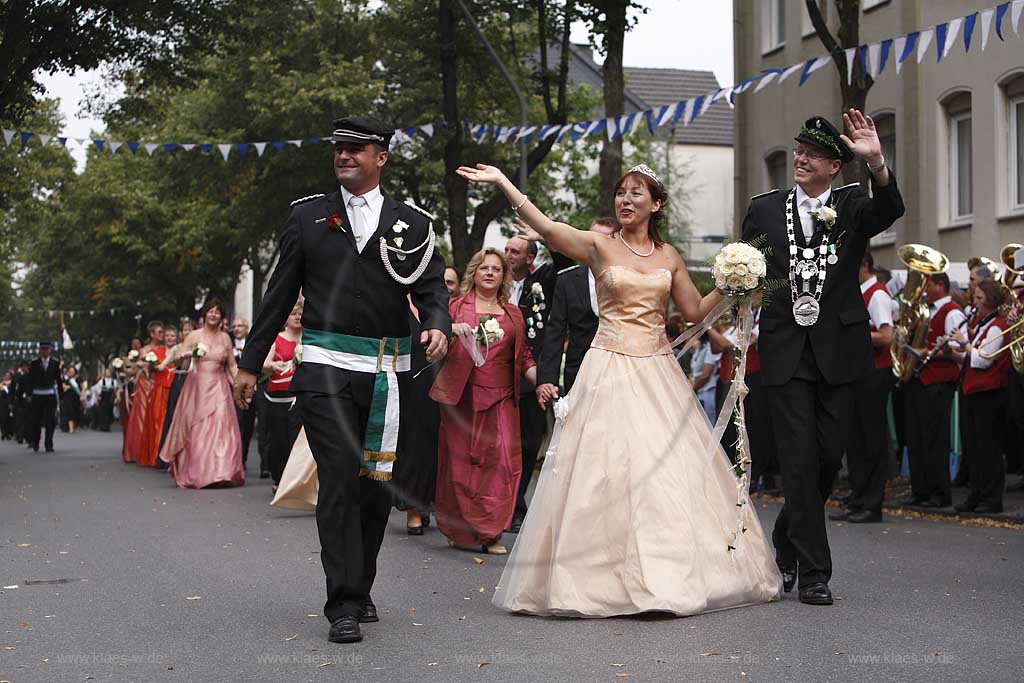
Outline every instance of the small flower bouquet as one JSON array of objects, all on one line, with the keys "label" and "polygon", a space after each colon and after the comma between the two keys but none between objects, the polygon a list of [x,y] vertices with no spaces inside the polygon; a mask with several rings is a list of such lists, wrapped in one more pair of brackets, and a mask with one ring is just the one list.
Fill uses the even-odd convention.
[{"label": "small flower bouquet", "polygon": [[296,344],[292,361],[296,367],[301,364],[302,360],[302,344]]},{"label": "small flower bouquet", "polygon": [[150,351],[145,356],[143,360],[150,365],[153,366],[157,365],[159,362],[159,357],[154,352]]},{"label": "small flower bouquet", "polygon": [[475,337],[480,345],[487,346],[504,337],[504,330],[502,330],[498,320],[492,316],[485,316],[480,319],[479,325],[474,330]]},{"label": "small flower bouquet", "polygon": [[728,296],[740,296],[749,294],[763,286],[767,268],[765,257],[761,251],[746,243],[739,242],[726,245],[715,258],[713,271],[716,287]]},{"label": "small flower bouquet", "polygon": [[203,357],[207,354],[209,350],[207,346],[201,342],[198,342],[192,351],[192,357],[198,359]]},{"label": "small flower bouquet", "polygon": [[814,219],[824,226],[826,230],[831,230],[834,226],[837,219],[837,212],[831,206],[824,206],[819,209],[808,212]]},{"label": "small flower bouquet", "polygon": [[134,350],[130,350],[127,356],[129,362],[133,362],[139,359],[140,353],[138,350],[132,349]]},{"label": "small flower bouquet", "polygon": [[115,371],[119,371],[123,369],[125,363],[124,359],[118,357],[111,360],[111,366]]}]

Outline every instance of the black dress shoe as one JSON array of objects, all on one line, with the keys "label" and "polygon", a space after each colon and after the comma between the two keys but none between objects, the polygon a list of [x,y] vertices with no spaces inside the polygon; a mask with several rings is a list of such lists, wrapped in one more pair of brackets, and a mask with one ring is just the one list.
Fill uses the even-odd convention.
[{"label": "black dress shoe", "polygon": [[423,525],[418,526],[407,526],[407,534],[411,536],[421,536],[424,534],[424,530]]},{"label": "black dress shoe", "polygon": [[784,592],[791,592],[795,585],[797,580],[797,569],[796,565],[791,567],[779,567],[780,572],[783,580],[783,588]]},{"label": "black dress shoe", "polygon": [[511,533],[519,533],[525,518],[517,515],[513,519],[511,524],[508,530]]},{"label": "black dress shoe", "polygon": [[328,638],[330,642],[339,643],[350,643],[362,641],[362,636],[359,625],[359,620],[354,616],[342,616],[331,623]]},{"label": "black dress shoe", "polygon": [[833,597],[827,583],[819,582],[800,587],[799,598],[801,603],[813,605],[833,605]]},{"label": "black dress shoe", "polygon": [[1003,513],[1003,505],[983,504],[985,503],[977,505],[973,512],[991,514]]},{"label": "black dress shoe", "polygon": [[430,526],[431,519],[429,513],[424,513],[421,515],[422,519],[422,525],[425,529]]},{"label": "black dress shoe", "polygon": [[270,472],[266,470],[261,470],[259,477],[261,479],[265,479],[270,478]]},{"label": "black dress shoe", "polygon": [[965,500],[965,501],[954,506],[954,509],[957,513],[974,512],[977,507],[977,504],[969,500]]},{"label": "black dress shoe", "polygon": [[899,506],[915,506],[920,505],[928,499],[920,497],[914,496],[907,497],[901,498],[897,501]]},{"label": "black dress shoe", "polygon": [[878,523],[882,522],[882,513],[868,510],[860,510],[852,513],[847,517],[846,521],[850,523]]},{"label": "black dress shoe", "polygon": [[379,618],[377,609],[372,600],[367,599],[364,605],[361,613],[358,619],[359,623],[372,623],[379,622]]},{"label": "black dress shoe", "polygon": [[856,512],[856,511],[850,509],[840,510],[841,511],[833,512],[828,514],[829,519],[833,521],[845,521],[850,518],[850,516]]}]

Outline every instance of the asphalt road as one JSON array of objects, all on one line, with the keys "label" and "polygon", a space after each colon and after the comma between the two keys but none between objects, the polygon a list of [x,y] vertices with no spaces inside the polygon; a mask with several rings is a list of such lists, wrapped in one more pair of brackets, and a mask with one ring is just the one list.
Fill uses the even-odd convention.
[{"label": "asphalt road", "polygon": [[[374,596],[383,621],[365,626],[363,643],[339,646],[326,641],[327,623],[322,617],[323,581],[314,516],[270,508],[267,480],[252,479],[241,489],[178,491],[167,474],[119,462],[119,434],[82,433],[57,436],[57,454],[34,454],[8,441],[0,445],[0,681],[381,681],[928,681],[1019,681],[1024,664],[1021,648],[1024,536],[1020,530],[964,526],[951,522],[894,518],[882,525],[831,524],[836,604],[832,607],[805,607],[791,594],[776,603],[687,618],[652,617],[576,620],[512,616],[492,607],[489,600],[505,560],[451,549],[433,527],[421,538],[404,534],[404,515],[396,512],[383,548]],[[773,522],[777,507],[765,504],[759,511],[766,527]]]}]

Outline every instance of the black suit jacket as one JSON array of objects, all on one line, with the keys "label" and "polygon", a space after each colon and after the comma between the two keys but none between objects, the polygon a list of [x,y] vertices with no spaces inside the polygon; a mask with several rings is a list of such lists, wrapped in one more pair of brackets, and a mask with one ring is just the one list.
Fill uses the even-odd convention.
[{"label": "black suit jacket", "polygon": [[[248,337],[239,367],[259,374],[268,351],[285,322],[301,290],[305,300],[302,322],[304,328],[370,338],[409,336],[407,293],[419,311],[423,330],[435,329],[451,335],[451,322],[448,312],[448,294],[443,281],[444,262],[436,250],[420,278],[408,286],[396,282],[386,270],[378,247],[381,237],[393,246],[395,237],[402,236],[402,249],[412,249],[427,240],[432,225],[425,215],[385,195],[378,227],[362,252],[358,252],[340,190],[293,205],[280,245],[279,260]],[[292,391],[337,393],[348,384],[348,372],[328,365],[302,362],[289,385]],[[391,254],[391,264],[400,276],[409,277],[420,262],[424,252],[419,251],[400,262]],[[392,229],[400,219],[409,227],[398,234]],[[330,216],[340,217],[342,228],[331,226]]]},{"label": "black suit jacket", "polygon": [[599,321],[591,306],[588,271],[586,266],[577,265],[560,272],[557,277],[549,320],[545,328],[545,334],[538,367],[538,383],[558,384],[564,341],[568,336],[568,346],[565,352],[564,389],[567,394],[574,383],[584,357],[592,342],[597,330]]},{"label": "black suit jacket", "polygon": [[[528,320],[532,317],[535,324],[538,320],[544,324],[540,329],[533,325],[535,335],[532,339],[527,335],[527,341],[534,359],[540,356],[546,334],[558,272],[575,264],[572,260],[550,249],[552,262],[544,264],[533,271],[525,278],[518,306],[527,324],[527,329],[532,328]],[[532,293],[534,283],[540,283],[543,293],[543,298]],[[537,306],[540,310],[535,311],[533,306]]]},{"label": "black suit jacket", "polygon": [[[873,198],[856,185],[835,189],[829,202],[838,214],[830,242],[837,245],[838,263],[829,266],[820,304],[820,316],[815,326],[803,327],[796,323],[792,313],[792,300],[789,282],[789,249],[784,208],[790,191],[776,191],[753,199],[743,222],[742,237],[747,243],[764,234],[772,250],[766,262],[768,280],[776,279],[785,285],[772,291],[761,317],[758,344],[762,365],[761,374],[765,385],[783,385],[793,377],[808,339],[818,368],[829,384],[844,384],[862,377],[873,367],[868,315],[858,283],[858,271],[870,238],[891,226],[905,211],[895,176],[890,172],[890,182],[883,188],[872,183]],[[824,233],[819,227],[809,244],[805,244],[796,208],[794,207],[795,236],[798,248],[819,246]]]},{"label": "black suit jacket", "polygon": [[61,395],[61,388],[62,372],[60,366],[60,361],[55,356],[51,355],[48,361],[48,365],[44,372],[41,358],[37,358],[31,362],[29,370],[26,376],[26,394],[30,396],[35,389],[57,388],[56,395]]}]

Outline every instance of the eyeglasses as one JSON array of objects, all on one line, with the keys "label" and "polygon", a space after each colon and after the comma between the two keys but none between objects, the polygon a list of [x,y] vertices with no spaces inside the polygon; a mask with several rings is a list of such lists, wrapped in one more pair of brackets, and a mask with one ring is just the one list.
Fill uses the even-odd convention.
[{"label": "eyeglasses", "polygon": [[825,155],[814,154],[810,153],[805,150],[798,148],[794,148],[792,152],[794,158],[798,158],[802,157],[815,160],[827,160],[832,158]]},{"label": "eyeglasses", "polygon": [[481,272],[488,272],[501,273],[503,272],[503,268],[499,266],[480,266],[477,270]]}]

